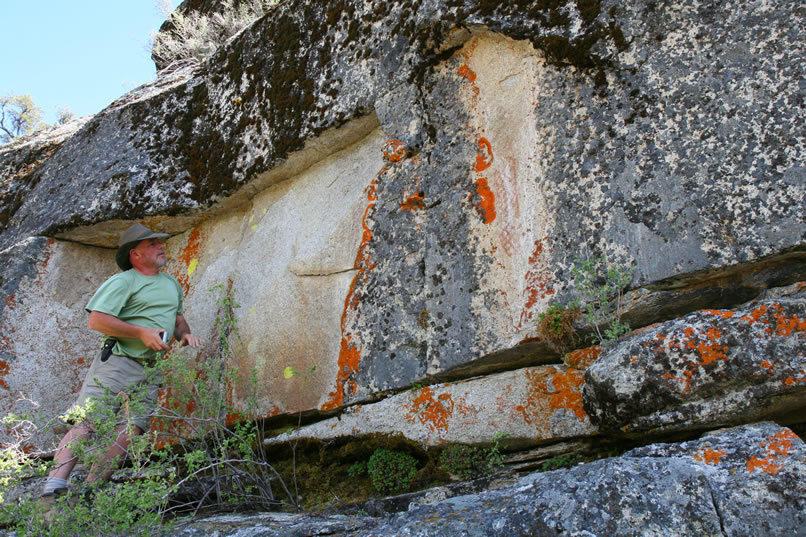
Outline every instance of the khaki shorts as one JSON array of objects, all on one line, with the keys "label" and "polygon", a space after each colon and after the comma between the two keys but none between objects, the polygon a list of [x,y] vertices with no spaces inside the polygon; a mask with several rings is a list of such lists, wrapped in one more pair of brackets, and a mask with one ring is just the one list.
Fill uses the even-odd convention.
[{"label": "khaki shorts", "polygon": [[[104,363],[98,355],[91,365],[73,408],[89,408],[86,420],[92,425],[94,415],[109,414],[118,415],[118,419],[135,425],[144,432],[148,431],[157,401],[159,389],[159,378],[146,379],[144,366],[129,358],[112,354]],[[86,407],[89,401],[93,402],[92,407]],[[150,379],[152,384],[146,384]]]}]

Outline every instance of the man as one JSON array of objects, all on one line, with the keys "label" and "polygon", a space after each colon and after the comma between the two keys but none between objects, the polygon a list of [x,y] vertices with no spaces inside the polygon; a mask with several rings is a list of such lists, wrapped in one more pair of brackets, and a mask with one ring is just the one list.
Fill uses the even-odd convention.
[{"label": "man", "polygon": [[[134,224],[121,235],[115,261],[123,271],[111,277],[99,288],[86,307],[89,314],[89,328],[105,335],[105,349],[115,341],[110,354],[104,352],[93,361],[75,406],[97,410],[100,405],[116,414],[120,411],[121,401],[134,391],[145,393],[147,410],[135,406],[125,423],[118,423],[115,433],[117,438],[92,466],[86,480],[87,484],[109,479],[118,461],[125,456],[132,437],[146,433],[156,403],[159,386],[146,378],[145,366],[153,366],[169,347],[168,343],[174,338],[183,346],[199,347],[200,339],[192,333],[183,315],[183,292],[177,281],[171,276],[159,271],[166,263],[163,240],[170,235],[153,232],[141,224]],[[92,416],[88,415],[84,420],[73,426],[61,441],[54,457],[54,469],[49,473],[40,502],[52,507],[57,497],[67,493],[67,481],[77,461],[73,451],[75,441],[87,438],[93,433]]]}]

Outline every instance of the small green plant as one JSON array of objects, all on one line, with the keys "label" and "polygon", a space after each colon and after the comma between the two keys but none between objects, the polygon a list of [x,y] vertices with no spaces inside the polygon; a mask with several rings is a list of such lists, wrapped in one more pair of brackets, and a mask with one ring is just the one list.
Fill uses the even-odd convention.
[{"label": "small green plant", "polygon": [[464,480],[488,474],[490,469],[484,449],[477,447],[457,444],[446,447],[440,455],[440,466],[448,472]]},{"label": "small green plant", "polygon": [[567,307],[556,303],[552,303],[546,312],[540,314],[537,326],[538,335],[557,351],[563,354],[572,348],[577,343],[578,337],[575,329],[572,323],[580,316],[580,307],[575,303],[571,303]]},{"label": "small green plant", "polygon": [[[594,339],[603,345],[608,345],[613,343],[621,336],[630,332],[629,325],[621,321],[623,310],[623,292],[633,279],[634,267],[615,266],[609,264],[605,255],[596,258],[583,260],[578,258],[575,261],[576,265],[573,270],[577,288],[582,295],[581,306],[585,319],[594,329]],[[616,302],[612,308],[611,302]]]},{"label": "small green plant", "polygon": [[367,461],[360,461],[351,465],[348,469],[348,475],[353,478],[363,475],[367,473]]},{"label": "small green plant", "polygon": [[573,455],[558,455],[551,458],[544,462],[541,466],[541,471],[549,471],[572,466],[572,465],[576,463],[576,457]]},{"label": "small green plant", "polygon": [[478,447],[459,444],[451,445],[444,449],[440,455],[440,466],[450,473],[457,476],[461,479],[469,479],[491,474],[504,466],[504,457],[500,450],[500,440],[509,437],[508,433],[499,432],[494,436],[493,445],[487,449]]},{"label": "small green plant", "polygon": [[501,450],[500,442],[504,439],[509,438],[511,434],[500,431],[494,435],[493,441],[493,445],[488,449],[487,454],[488,464],[491,469],[496,469],[504,467],[504,456]]},{"label": "small green plant", "polygon": [[382,493],[390,493],[404,490],[410,483],[416,472],[417,460],[409,454],[399,451],[381,448],[373,453],[367,464],[367,470],[372,483],[376,490]]}]

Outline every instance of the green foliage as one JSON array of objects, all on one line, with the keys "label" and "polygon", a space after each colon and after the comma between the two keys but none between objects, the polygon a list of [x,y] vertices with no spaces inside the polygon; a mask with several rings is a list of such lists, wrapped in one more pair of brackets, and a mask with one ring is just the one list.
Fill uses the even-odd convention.
[{"label": "green foliage", "polygon": [[404,490],[410,483],[416,472],[417,462],[415,458],[408,454],[400,451],[380,448],[373,453],[367,464],[367,470],[372,483],[376,490],[382,493],[390,493]]},{"label": "green foliage", "polygon": [[279,0],[224,0],[217,12],[209,16],[196,13],[183,14],[180,9],[166,15],[173,28],[166,32],[154,34],[152,50],[154,55],[167,65],[183,61],[199,62],[213,54],[216,49],[241,30],[263,15],[279,2]]},{"label": "green foliage", "polygon": [[351,465],[348,469],[348,475],[351,477],[357,477],[363,475],[367,473],[367,461],[360,461]]},{"label": "green foliage", "polygon": [[[603,345],[608,345],[613,343],[621,336],[630,332],[629,326],[621,321],[623,302],[623,292],[633,279],[634,267],[610,265],[604,255],[600,257],[586,260],[576,259],[573,271],[577,287],[582,296],[581,307],[586,321],[593,326],[595,333],[594,337]],[[611,302],[616,302],[612,308]]]},{"label": "green foliage", "polygon": [[564,328],[562,321],[563,316],[567,309],[566,307],[556,303],[552,303],[546,312],[539,314],[539,321],[547,321],[548,329],[558,336],[563,334]]},{"label": "green foliage", "polygon": [[509,433],[499,431],[494,435],[493,444],[487,451],[487,456],[488,464],[491,470],[495,470],[504,466],[504,455],[500,450],[501,448],[500,441],[510,437]]},{"label": "green foliage", "polygon": [[555,470],[561,468],[569,467],[576,463],[576,457],[573,455],[558,455],[549,459],[542,464],[541,469],[543,471],[548,471]]},{"label": "green foliage", "polygon": [[560,353],[564,353],[573,348],[578,339],[573,323],[577,319],[580,314],[580,309],[578,304],[574,303],[564,306],[557,303],[552,303],[546,312],[540,314],[537,326],[537,332],[539,336]]},{"label": "green foliage", "polygon": [[42,121],[42,110],[35,105],[31,97],[27,95],[11,95],[0,97],[0,144],[4,144],[9,142],[18,137],[30,134],[46,126]]},{"label": "green foliage", "polygon": [[443,450],[440,456],[440,466],[447,471],[463,480],[477,477],[488,474],[491,470],[484,450],[477,447],[458,444],[449,446]]},{"label": "green foliage", "polygon": [[[97,482],[80,490],[72,490],[58,499],[49,520],[44,519],[45,510],[35,497],[24,495],[4,503],[0,511],[0,523],[16,530],[18,536],[74,536],[151,535],[162,525],[164,509],[169,496],[175,489],[173,484],[175,477],[170,460],[161,452],[152,449],[153,436],[145,435],[134,438],[127,451],[127,472],[138,479],[112,484]],[[71,445],[74,453],[98,473],[102,473],[108,468],[105,453],[108,446],[116,439],[121,428],[127,427],[130,417],[137,414],[143,394],[134,391],[125,395],[125,409],[118,416],[106,409],[107,404],[88,406],[85,414],[77,414],[91,421],[94,426],[94,434],[89,438],[75,441]],[[14,451],[7,446],[2,452],[2,459],[9,459],[14,468],[5,464],[4,469],[11,469],[16,476],[0,482],[0,491],[9,492],[27,478],[44,475],[50,466],[38,457],[19,450]],[[32,434],[25,439],[30,440],[54,424],[49,422],[29,430]],[[123,397],[107,393],[104,400]],[[19,423],[19,416],[9,417]]]},{"label": "green foliage", "polygon": [[504,457],[500,450],[500,440],[510,435],[500,432],[495,435],[493,445],[487,449],[478,447],[459,444],[449,446],[440,453],[439,465],[448,472],[464,480],[488,475],[493,473],[504,465]]}]

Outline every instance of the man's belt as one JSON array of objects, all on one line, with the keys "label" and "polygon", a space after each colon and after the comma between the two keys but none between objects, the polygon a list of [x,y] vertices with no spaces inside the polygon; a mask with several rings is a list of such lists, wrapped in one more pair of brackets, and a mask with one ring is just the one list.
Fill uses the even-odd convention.
[{"label": "man's belt", "polygon": [[[112,354],[113,349],[118,340],[113,338],[109,338],[105,340],[102,350],[100,358],[101,362],[105,362]],[[155,361],[141,358],[136,358],[128,356],[120,355],[134,361],[145,367],[153,365]]]}]

